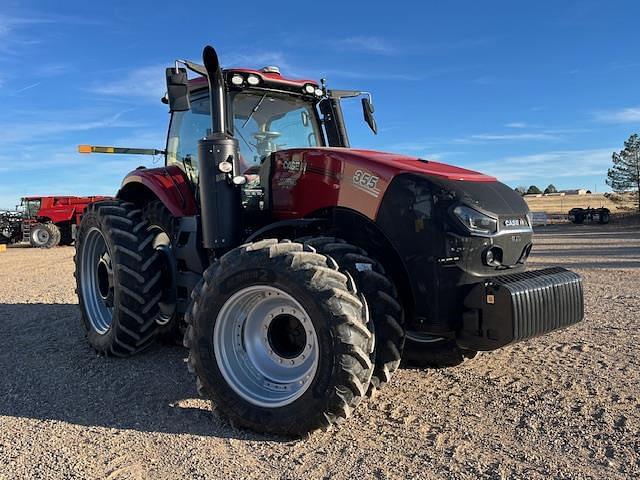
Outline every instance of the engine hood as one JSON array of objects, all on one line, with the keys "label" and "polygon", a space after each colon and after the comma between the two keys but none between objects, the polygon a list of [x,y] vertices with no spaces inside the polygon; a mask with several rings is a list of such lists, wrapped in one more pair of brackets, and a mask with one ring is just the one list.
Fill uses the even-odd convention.
[{"label": "engine hood", "polygon": [[490,176],[471,170],[442,163],[435,161],[397,154],[363,149],[344,149],[330,148],[329,150],[333,150],[339,152],[344,155],[351,156],[357,160],[374,162],[382,166],[398,169],[398,173],[416,173],[451,180],[458,180],[478,182],[494,182],[498,180],[494,177]]}]

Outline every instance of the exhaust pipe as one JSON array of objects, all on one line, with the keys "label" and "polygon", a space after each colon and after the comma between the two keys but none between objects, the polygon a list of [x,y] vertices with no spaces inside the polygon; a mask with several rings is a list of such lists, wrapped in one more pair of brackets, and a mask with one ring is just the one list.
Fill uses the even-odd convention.
[{"label": "exhaust pipe", "polygon": [[[229,125],[227,116],[226,93],[221,69],[217,54],[213,47],[207,45],[203,51],[203,62],[206,69],[210,93],[211,133],[198,142],[200,208],[202,231],[202,239],[204,248],[215,250],[224,250],[238,246],[241,228],[241,206],[240,191],[232,180],[237,171],[237,161],[239,153],[238,140],[228,133]],[[233,164],[233,172],[231,176],[218,166],[225,161]]]},{"label": "exhaust pipe", "polygon": [[217,53],[213,47],[206,45],[203,51],[203,61],[207,74],[210,96],[210,108],[212,124],[212,134],[219,133],[227,133],[226,102],[223,77]]}]

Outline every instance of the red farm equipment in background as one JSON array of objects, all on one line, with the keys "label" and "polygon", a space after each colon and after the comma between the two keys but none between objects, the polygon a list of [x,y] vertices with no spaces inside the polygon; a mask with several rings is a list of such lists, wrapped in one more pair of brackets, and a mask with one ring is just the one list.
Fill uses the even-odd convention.
[{"label": "red farm equipment in background", "polygon": [[80,222],[82,214],[87,205],[96,201],[104,200],[110,198],[102,196],[87,196],[83,197],[71,196],[31,196],[22,198],[21,203],[22,220],[21,224],[22,236],[22,241],[30,243],[33,247],[44,248],[51,248],[58,245],[71,245],[74,241],[76,228]]}]

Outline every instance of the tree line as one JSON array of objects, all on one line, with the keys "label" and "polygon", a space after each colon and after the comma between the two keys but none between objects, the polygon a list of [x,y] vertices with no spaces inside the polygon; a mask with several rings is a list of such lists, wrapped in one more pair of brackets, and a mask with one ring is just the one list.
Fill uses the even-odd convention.
[{"label": "tree line", "polygon": [[532,185],[527,188],[526,186],[519,186],[513,189],[521,195],[536,194],[545,194],[556,193],[558,192],[556,188],[553,184],[549,184],[543,191],[535,185]]}]

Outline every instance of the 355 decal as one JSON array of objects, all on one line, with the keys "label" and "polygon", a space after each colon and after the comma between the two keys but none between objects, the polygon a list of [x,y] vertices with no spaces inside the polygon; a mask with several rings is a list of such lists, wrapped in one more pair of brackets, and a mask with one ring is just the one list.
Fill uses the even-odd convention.
[{"label": "355 decal", "polygon": [[380,191],[378,187],[379,177],[371,173],[364,170],[358,169],[354,173],[352,180],[354,186],[359,189],[375,197],[379,197]]}]

